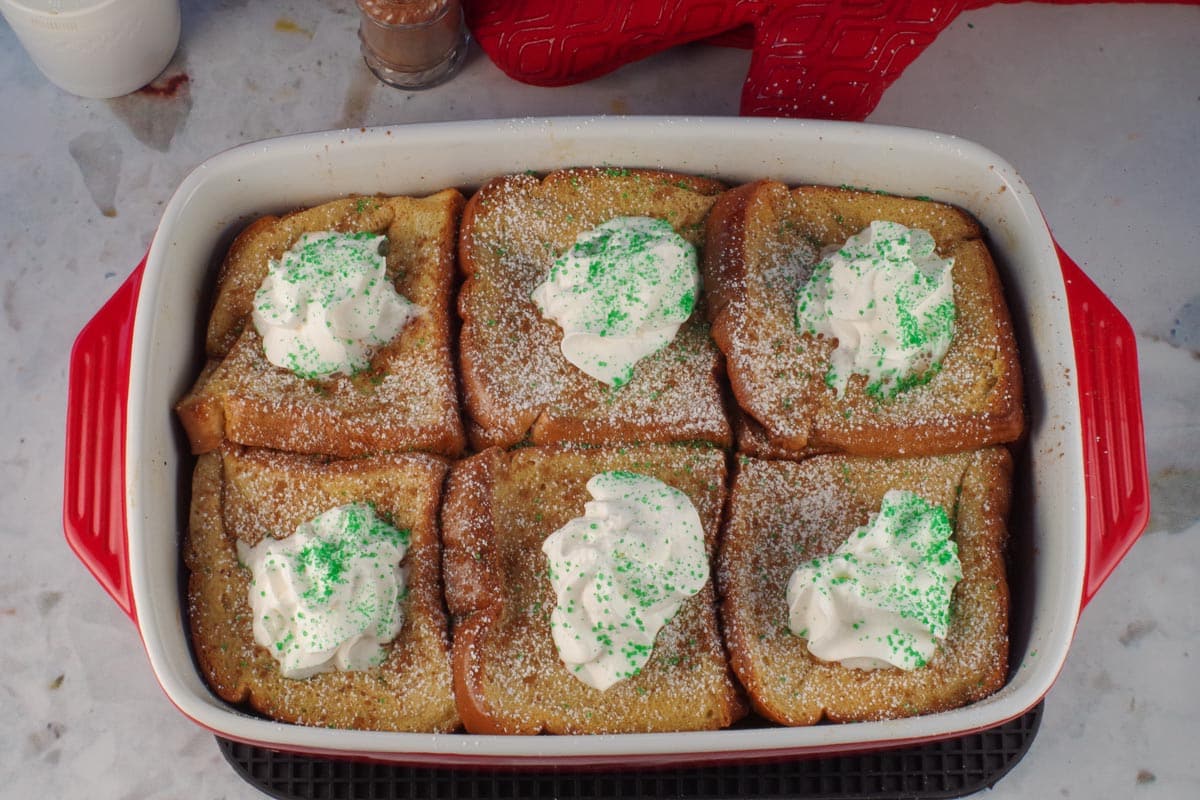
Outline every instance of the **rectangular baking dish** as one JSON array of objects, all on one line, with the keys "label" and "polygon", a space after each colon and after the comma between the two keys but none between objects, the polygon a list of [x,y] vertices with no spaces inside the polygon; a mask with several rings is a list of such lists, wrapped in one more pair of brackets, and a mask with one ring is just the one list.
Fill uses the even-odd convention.
[{"label": "rectangular baking dish", "polygon": [[[241,146],[213,157],[187,176],[169,202],[146,258],[80,334],[70,360],[64,525],[71,547],[137,625],[156,679],[180,712],[222,737],[293,752],[441,765],[589,766],[700,763],[836,753],[929,741],[991,727],[1025,713],[1047,693],[1064,663],[1080,611],[1146,526],[1148,494],[1134,336],[1126,320],[1055,243],[1027,186],[1006,161],[974,143],[925,131],[852,123],[759,119],[642,117],[529,119],[401,126],[304,134]],[[908,719],[793,729],[751,724],[717,732],[535,737],[412,734],[320,729],[275,723],[232,708],[211,694],[195,668],[187,637],[179,544],[186,517],[192,457],[171,409],[199,372],[201,331],[217,265],[233,234],[256,215],[286,211],[352,193],[425,194],[453,185],[468,191],[497,174],[582,165],[658,167],[715,177],[734,184],[765,176],[788,182],[847,185],[950,202],[968,210],[983,223],[1011,305],[1025,372],[1030,426],[1020,454],[1011,529],[1012,643],[1010,679],[1000,693],[963,709]]]}]

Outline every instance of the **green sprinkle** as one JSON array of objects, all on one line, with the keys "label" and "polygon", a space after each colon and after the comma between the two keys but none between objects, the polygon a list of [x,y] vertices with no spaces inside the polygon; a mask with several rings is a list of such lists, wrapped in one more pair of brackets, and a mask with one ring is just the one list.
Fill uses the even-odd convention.
[{"label": "green sprinkle", "polygon": [[[923,630],[929,638],[920,642],[916,634],[896,627],[875,637],[867,618],[847,622],[849,629],[859,633],[857,640],[873,657],[877,652],[873,645],[884,644],[889,662],[912,670],[926,665],[930,653],[949,633],[952,610],[952,591],[963,576],[946,511],[912,492],[895,490],[885,493],[879,512],[872,515],[869,524],[853,531],[844,544],[831,554],[813,559],[797,570],[796,586],[830,597],[836,592],[847,592],[856,605],[870,607],[880,613],[876,620],[898,619],[917,625],[911,630]],[[795,635],[808,638],[807,627]],[[822,642],[809,643],[816,651]],[[789,604],[794,601],[789,589]]]},{"label": "green sprinkle", "polygon": [[[273,364],[290,370],[304,379],[318,379],[337,373],[356,374],[368,368],[372,350],[392,339],[407,318],[410,305],[385,278],[387,237],[370,231],[347,233],[330,232],[304,233],[278,261],[269,261],[267,277],[254,296],[254,324],[268,343],[274,342],[265,354]],[[385,317],[396,322],[386,330],[380,328],[378,322]],[[374,200],[360,197],[355,207],[367,208]],[[266,335],[273,331],[285,334],[274,340]],[[362,318],[351,324],[349,315]],[[336,343],[329,342],[329,333]]]},{"label": "green sprinkle", "polygon": [[[569,333],[583,333],[597,338],[644,337],[647,330],[673,330],[689,318],[696,305],[699,276],[695,247],[677,234],[667,221],[648,217],[618,217],[580,234],[574,244],[550,267],[547,278],[532,295],[543,314],[550,315]],[[610,386],[623,386],[633,379],[633,365],[645,355],[623,349],[611,357],[583,352],[569,356],[579,368]],[[656,352],[670,343],[670,333],[651,340]]]},{"label": "green sprinkle", "polygon": [[[547,538],[542,548],[549,558],[548,577],[559,599],[551,613],[551,626],[577,641],[590,643],[600,654],[597,658],[618,680],[638,675],[650,658],[657,630],[672,618],[679,603],[699,591],[709,577],[702,530],[687,495],[657,479],[629,470],[614,470],[594,476],[587,484],[595,505],[589,504],[587,516],[576,518]],[[678,555],[664,560],[654,542],[668,542]],[[574,602],[581,591],[590,599],[585,606]],[[691,507],[691,517],[681,512]]]}]

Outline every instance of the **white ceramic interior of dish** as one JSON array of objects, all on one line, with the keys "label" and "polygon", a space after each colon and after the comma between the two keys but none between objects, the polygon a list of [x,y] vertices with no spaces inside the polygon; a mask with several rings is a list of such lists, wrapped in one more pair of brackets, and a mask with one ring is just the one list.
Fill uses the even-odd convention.
[{"label": "white ceramic interior of dish", "polygon": [[[195,721],[227,737],[287,749],[433,761],[597,762],[622,756],[664,761],[852,749],[966,732],[994,725],[1023,713],[1048,691],[1064,661],[1080,608],[1087,539],[1078,393],[1071,379],[1075,363],[1061,271],[1049,232],[1028,187],[1009,164],[978,145],[948,136],[908,129],[845,123],[754,119],[601,117],[432,124],[306,134],[246,145],[215,156],[187,176],[169,203],[151,248],[138,304],[129,392],[126,484],[130,570],[138,623],[154,672],[173,703]],[[716,177],[734,184],[765,176],[788,182],[849,185],[945,201],[967,209],[984,224],[1007,291],[1022,351],[1031,425],[1022,457],[1012,524],[1013,643],[1011,681],[992,698],[955,711],[904,720],[800,728],[742,727],[716,732],[547,737],[408,734],[320,729],[274,723],[233,709],[210,693],[192,662],[181,603],[179,542],[186,519],[188,476],[193,462],[171,409],[199,370],[199,332],[221,254],[238,228],[257,215],[311,205],[351,193],[423,194],[453,185],[469,191],[498,174],[584,165],[659,167]]]}]

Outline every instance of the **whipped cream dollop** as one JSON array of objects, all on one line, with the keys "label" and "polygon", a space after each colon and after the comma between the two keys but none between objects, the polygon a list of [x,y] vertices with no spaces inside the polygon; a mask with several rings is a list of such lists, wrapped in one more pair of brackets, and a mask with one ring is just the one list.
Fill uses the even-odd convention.
[{"label": "whipped cream dollop", "polygon": [[419,308],[397,292],[386,276],[385,236],[367,232],[349,234],[327,231],[305,234],[277,261],[270,261],[268,274],[254,297],[253,323],[263,340],[267,360],[304,378],[324,378],[336,373],[352,374],[366,368],[374,351],[391,340],[417,312]]},{"label": "whipped cream dollop", "polygon": [[238,541],[238,560],[251,571],[249,598],[253,616],[254,641],[267,649],[279,664],[283,677],[298,679],[333,670],[362,670],[381,663],[385,654],[383,646],[399,635],[403,620],[402,600],[406,593],[407,569],[401,565],[411,536],[380,519],[369,504],[351,504],[333,508],[300,525],[293,534],[279,540],[269,535],[252,547]]},{"label": "whipped cream dollop", "polygon": [[800,565],[790,577],[786,592],[791,632],[806,639],[809,651],[819,659],[839,662],[851,668],[872,669],[895,666],[909,671],[925,665],[949,632],[952,590],[963,576],[947,512],[910,491],[891,490],[884,495],[879,513],[871,514],[868,524],[855,530],[834,553]]},{"label": "whipped cream dollop", "polygon": [[586,487],[594,499],[584,504],[584,516],[573,519],[546,539],[542,548],[549,560],[549,576],[558,600],[551,616],[552,635],[562,661],[577,679],[601,691],[621,680],[638,674],[649,659],[659,630],[672,619],[683,601],[699,592],[709,577],[709,568],[700,516],[687,495],[655,478],[624,471],[611,471],[592,476]]},{"label": "whipped cream dollop", "polygon": [[573,245],[553,264],[545,281],[535,288],[531,296],[543,316],[556,322],[564,332],[560,348],[565,358],[588,375],[611,386],[620,386],[630,381],[635,363],[668,345],[693,311],[700,287],[696,249],[664,220],[648,217],[617,217],[579,235]]},{"label": "whipped cream dollop", "polygon": [[796,321],[800,332],[836,338],[837,343],[825,381],[841,398],[852,373],[867,375],[867,393],[883,399],[928,380],[937,372],[953,338],[956,315],[951,274],[953,260],[935,256],[935,241],[929,232],[888,221],[875,221],[840,246],[825,251],[797,298]]}]

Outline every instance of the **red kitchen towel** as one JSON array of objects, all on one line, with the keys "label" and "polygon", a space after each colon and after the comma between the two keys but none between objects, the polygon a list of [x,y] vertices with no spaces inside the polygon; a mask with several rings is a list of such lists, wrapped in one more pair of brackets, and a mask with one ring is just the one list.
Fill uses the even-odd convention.
[{"label": "red kitchen towel", "polygon": [[[675,45],[701,40],[751,47],[752,57],[741,99],[742,115],[862,120],[875,108],[884,91],[960,12],[1010,0],[661,0],[654,2],[588,0],[465,0],[468,24],[485,53],[510,77],[534,85],[559,86],[588,80]],[[1082,3],[1096,0],[1049,0],[1060,3]]]}]

